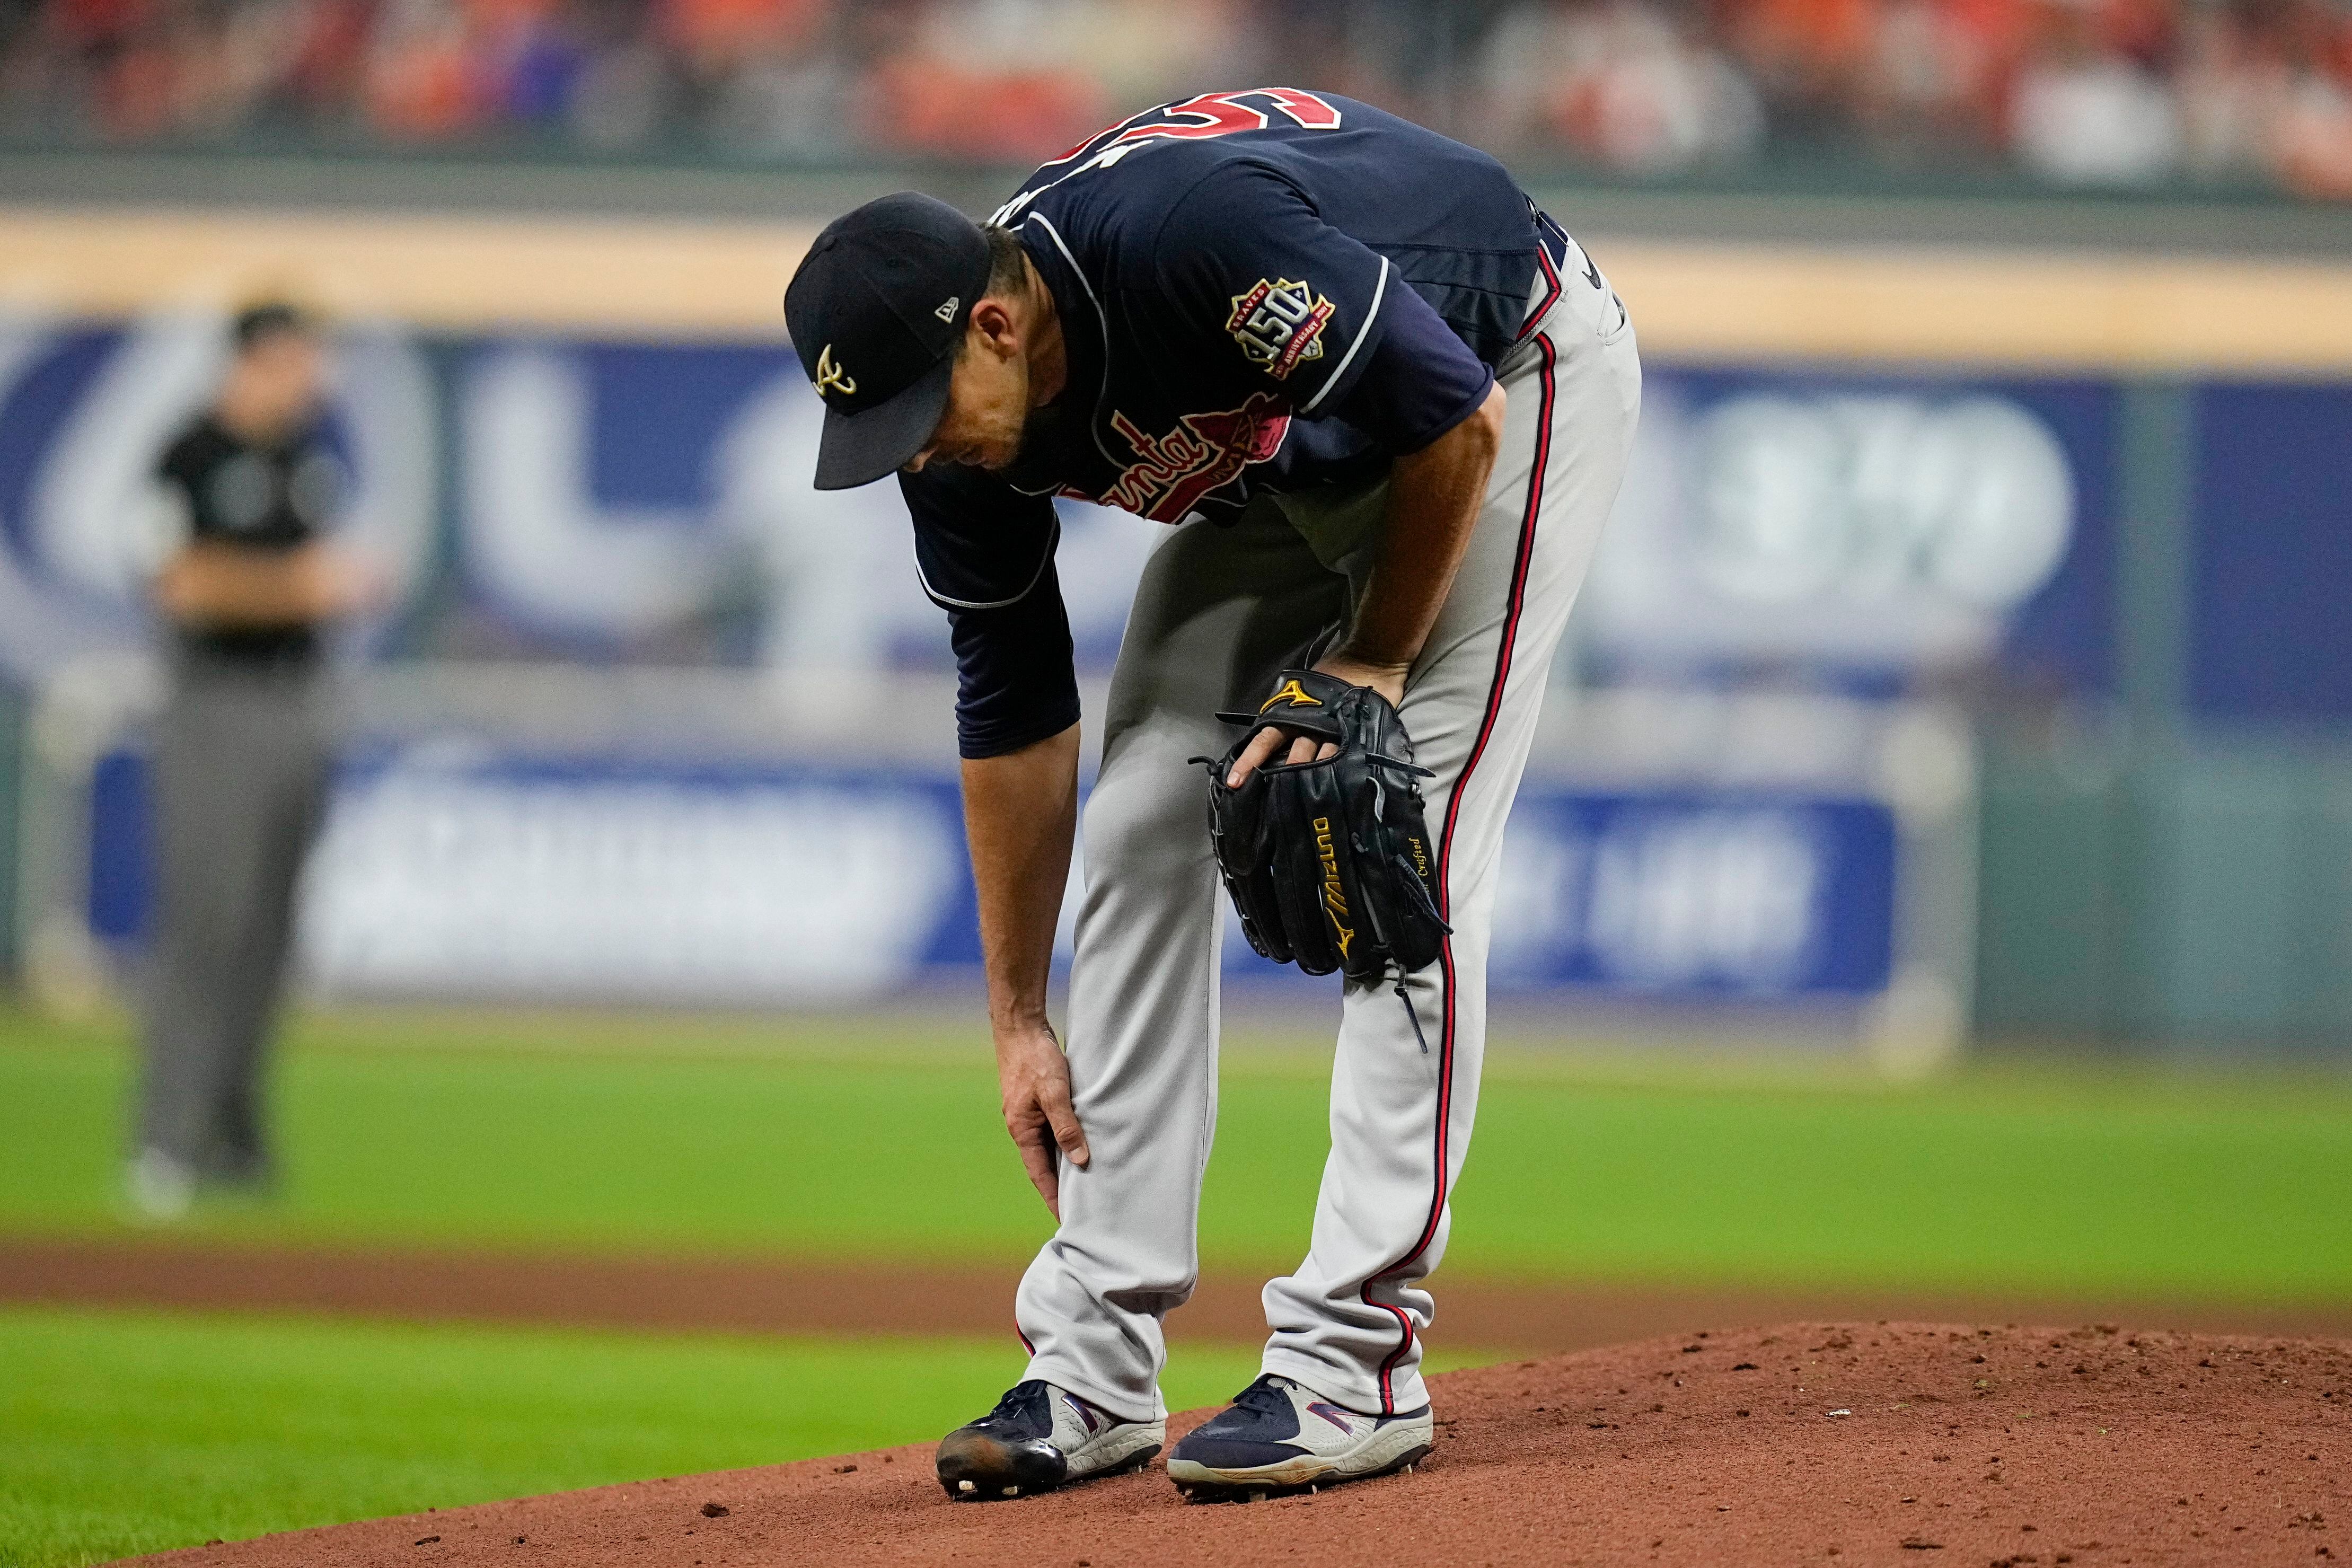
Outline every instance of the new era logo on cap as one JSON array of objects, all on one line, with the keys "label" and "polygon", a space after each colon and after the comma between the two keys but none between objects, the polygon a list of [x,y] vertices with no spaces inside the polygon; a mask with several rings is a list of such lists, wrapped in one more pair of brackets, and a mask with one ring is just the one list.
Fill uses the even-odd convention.
[{"label": "new era logo on cap", "polygon": [[807,375],[826,405],[815,479],[817,489],[845,489],[885,477],[903,466],[929,441],[945,409],[953,363],[962,340],[963,302],[984,294],[992,268],[988,241],[977,224],[946,204],[913,192],[871,201],[835,221],[818,236],[788,287],[784,301],[788,328]]}]

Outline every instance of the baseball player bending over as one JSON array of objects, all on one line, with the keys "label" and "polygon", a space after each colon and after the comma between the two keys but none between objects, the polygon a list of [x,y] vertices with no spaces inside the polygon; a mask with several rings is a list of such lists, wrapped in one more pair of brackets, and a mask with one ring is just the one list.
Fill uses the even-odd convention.
[{"label": "baseball player bending over", "polygon": [[[1264,1374],[1168,1456],[1171,1479],[1194,1495],[1250,1495],[1375,1476],[1412,1465],[1433,1440],[1420,1344],[1477,1102],[1495,864],[1559,637],[1619,485],[1637,414],[1641,372],[1627,315],[1592,263],[1491,157],[1365,105],[1328,94],[1266,89],[1209,94],[1138,114],[1038,170],[984,226],[917,194],[884,197],[835,220],[811,247],[784,301],[792,338],[827,408],[815,483],[830,489],[899,475],[925,589],[947,612],[961,673],[959,744],[1005,1121],[1057,1226],[1017,1295],[1029,1368],[992,1412],[941,1441],[938,1472],[951,1498],[1019,1496],[1148,1463],[1165,1443],[1162,1320],[1195,1286],[1197,1200],[1215,1125],[1221,871],[1260,951],[1348,973],[1331,1085],[1330,1149],[1306,1258],[1266,1288]],[[1056,495],[1114,504],[1171,526],[1143,570],[1102,720],[1065,1052],[1045,1016],[1050,951],[1078,816],[1079,705],[1055,561]]]}]

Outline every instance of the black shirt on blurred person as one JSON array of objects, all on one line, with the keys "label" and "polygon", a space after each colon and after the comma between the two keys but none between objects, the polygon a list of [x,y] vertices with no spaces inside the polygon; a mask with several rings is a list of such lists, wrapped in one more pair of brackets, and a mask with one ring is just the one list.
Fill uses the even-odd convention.
[{"label": "black shirt on blurred person", "polygon": [[322,413],[325,380],[323,346],[315,324],[292,306],[272,303],[247,310],[233,323],[231,362],[212,403],[171,446],[157,468],[166,492],[178,503],[182,526],[154,582],[156,605],[178,633],[184,653],[217,656],[234,667],[301,666],[316,658],[321,625],[352,612],[374,596],[370,572],[321,536],[340,500],[341,467],[326,442]]},{"label": "black shirt on blurred person", "polygon": [[[322,426],[308,419],[277,439],[254,439],[232,431],[213,409],[197,416],[167,449],[158,474],[186,504],[187,542],[282,556],[317,540],[336,507],[342,487],[341,466],[325,444]],[[199,615],[179,624],[183,640],[196,651],[236,660],[286,663],[311,660],[318,654],[318,625],[311,618],[242,624],[210,620]]]}]

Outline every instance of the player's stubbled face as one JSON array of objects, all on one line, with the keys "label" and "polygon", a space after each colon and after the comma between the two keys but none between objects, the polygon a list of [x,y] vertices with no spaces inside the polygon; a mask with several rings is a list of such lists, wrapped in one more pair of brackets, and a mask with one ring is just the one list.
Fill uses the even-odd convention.
[{"label": "player's stubbled face", "polygon": [[951,375],[947,408],[929,442],[906,465],[908,471],[919,471],[929,462],[953,463],[998,471],[1010,466],[1018,455],[1029,410],[1030,384],[1026,359],[1020,352],[1003,353],[995,342],[975,334],[960,353]]}]

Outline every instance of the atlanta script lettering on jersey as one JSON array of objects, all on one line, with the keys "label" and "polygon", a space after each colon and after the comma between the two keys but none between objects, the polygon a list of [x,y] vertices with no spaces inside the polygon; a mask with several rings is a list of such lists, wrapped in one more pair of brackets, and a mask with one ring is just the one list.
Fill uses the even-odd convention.
[{"label": "atlanta script lettering on jersey", "polygon": [[1177,522],[1190,513],[1201,500],[1231,482],[1250,464],[1267,461],[1279,450],[1291,421],[1286,402],[1270,393],[1252,394],[1240,408],[1182,416],[1169,432],[1157,437],[1146,433],[1121,411],[1110,415],[1110,426],[1137,456],[1096,500],[1156,521]]}]

